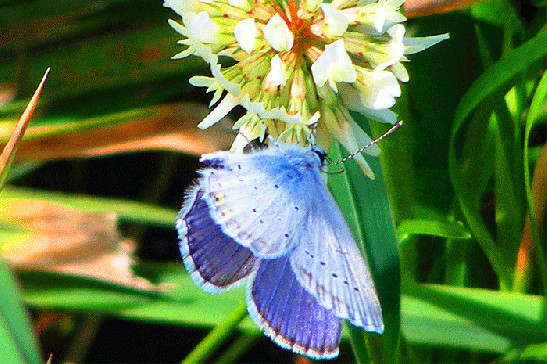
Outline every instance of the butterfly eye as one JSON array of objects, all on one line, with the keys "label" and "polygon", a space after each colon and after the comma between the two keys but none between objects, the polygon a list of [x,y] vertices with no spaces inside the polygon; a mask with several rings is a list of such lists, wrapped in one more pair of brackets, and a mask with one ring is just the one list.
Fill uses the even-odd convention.
[{"label": "butterfly eye", "polygon": [[312,150],[318,157],[321,163],[321,165],[323,165],[326,159],[327,155],[325,152],[320,149],[314,147]]}]

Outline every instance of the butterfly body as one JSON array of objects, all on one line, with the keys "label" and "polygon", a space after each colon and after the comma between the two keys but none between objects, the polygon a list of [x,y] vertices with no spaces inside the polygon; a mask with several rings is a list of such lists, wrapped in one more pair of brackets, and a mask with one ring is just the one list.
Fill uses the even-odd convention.
[{"label": "butterfly body", "polygon": [[337,355],[341,327],[339,319],[347,319],[353,324],[378,333],[383,331],[381,311],[367,263],[362,256],[342,215],[321,177],[322,155],[316,151],[295,146],[280,146],[246,154],[219,152],[202,156],[201,161],[203,165],[198,182],[187,194],[185,203],[177,219],[181,250],[186,266],[196,283],[208,292],[218,292],[240,284],[245,278],[249,278],[247,301],[251,317],[277,343],[296,352],[317,358],[325,358]]}]

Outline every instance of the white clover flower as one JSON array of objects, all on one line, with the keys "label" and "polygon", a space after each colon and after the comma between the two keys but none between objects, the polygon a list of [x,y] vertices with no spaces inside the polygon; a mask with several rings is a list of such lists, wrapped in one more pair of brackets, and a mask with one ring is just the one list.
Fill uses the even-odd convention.
[{"label": "white clover flower", "polygon": [[356,81],[357,77],[357,73],[350,58],[345,49],[343,40],[339,40],[326,46],[324,51],[311,66],[311,71],[314,81],[318,87],[321,87],[328,81],[331,88],[337,93],[336,82],[345,82],[352,83]]},{"label": "white clover flower", "polygon": [[[247,113],[233,126],[240,131],[232,147],[233,151],[241,151],[248,142],[258,137],[263,142],[266,134],[280,142],[306,145],[317,141],[322,148],[328,148],[331,134],[350,152],[354,152],[371,139],[352,120],[349,110],[358,112],[375,121],[394,124],[398,117],[390,109],[401,94],[400,82],[407,82],[410,78],[403,63],[410,61],[406,56],[423,50],[447,38],[443,35],[421,38],[405,37],[404,16],[398,11],[404,0],[333,0],[330,4],[319,0],[165,0],[164,5],[173,9],[182,18],[182,23],[170,21],[171,26],[184,37],[179,43],[188,47],[173,58],[196,55],[208,62],[213,77],[194,76],[190,81],[195,86],[207,87],[207,91],[214,92],[212,104],[217,104],[211,113],[199,124],[199,128],[207,128],[218,121],[237,105],[243,106]],[[367,175],[373,176],[363,157],[355,158]],[[230,56],[234,62],[229,67],[219,64],[219,56]],[[365,153],[375,155],[378,148],[367,148]]]},{"label": "white clover flower", "polygon": [[212,21],[208,13],[203,11],[191,17],[190,16],[189,21],[188,28],[193,36],[200,42],[208,44],[215,43],[218,41],[218,36],[220,27]]},{"label": "white clover flower", "polygon": [[246,9],[251,7],[252,1],[248,0],[228,0],[228,3],[229,5],[237,8]]},{"label": "white clover flower", "polygon": [[346,32],[349,22],[344,13],[335,8],[329,4],[321,4],[320,6],[323,12],[325,19],[325,33],[332,37],[342,36]]},{"label": "white clover flower", "polygon": [[258,31],[254,18],[248,18],[237,23],[234,27],[234,35],[237,42],[241,49],[250,54],[254,50]]},{"label": "white clover flower", "polygon": [[164,6],[173,9],[179,16],[184,17],[190,13],[195,13],[198,8],[199,0],[188,0],[184,1],[176,0],[164,0]]},{"label": "white clover flower", "polygon": [[381,32],[386,29],[383,27],[388,23],[388,26],[394,23],[398,23],[407,20],[398,12],[398,8],[404,3],[404,0],[379,0],[377,4],[377,9],[373,17],[372,23],[373,27],[377,32]]},{"label": "white clover flower", "polygon": [[286,77],[285,66],[277,53],[271,60],[271,64],[270,71],[266,78],[266,82],[270,83],[274,86],[286,86]]},{"label": "white clover flower", "polygon": [[275,13],[272,17],[268,22],[264,28],[264,36],[270,46],[276,51],[281,52],[290,50],[293,46],[294,38],[293,34],[287,26],[286,22],[282,19],[278,13]]}]

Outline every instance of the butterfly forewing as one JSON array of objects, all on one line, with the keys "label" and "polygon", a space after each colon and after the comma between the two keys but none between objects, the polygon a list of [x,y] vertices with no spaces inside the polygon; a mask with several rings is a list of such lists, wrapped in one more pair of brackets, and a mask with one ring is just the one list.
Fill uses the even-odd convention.
[{"label": "butterfly forewing", "polygon": [[345,220],[334,200],[324,184],[317,187],[310,195],[312,206],[306,220],[302,222],[302,233],[298,238],[294,252],[290,256],[291,264],[298,279],[304,287],[316,297],[322,305],[333,310],[338,317],[349,319],[354,325],[363,327],[369,331],[381,333],[383,329],[381,310],[368,265],[357,247]]},{"label": "butterfly forewing", "polygon": [[[242,245],[249,248],[257,257],[272,258],[285,254],[294,246],[293,236],[299,231],[299,225],[294,222],[302,221],[309,207],[304,204],[309,201],[296,198],[291,192],[292,186],[300,184],[298,180],[307,177],[301,175],[299,169],[266,151],[244,155],[228,153],[215,153],[211,159],[215,161],[216,168],[203,171],[202,184],[206,192],[205,196],[211,208],[211,214],[222,227],[224,232]],[[222,164],[230,166],[230,168],[219,168]],[[210,156],[206,155],[204,158],[207,164]],[[304,186],[308,181],[302,181]]]}]

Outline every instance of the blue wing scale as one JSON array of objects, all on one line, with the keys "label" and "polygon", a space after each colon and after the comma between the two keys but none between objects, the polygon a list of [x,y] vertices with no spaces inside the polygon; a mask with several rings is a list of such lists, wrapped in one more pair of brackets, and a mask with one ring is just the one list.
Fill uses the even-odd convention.
[{"label": "blue wing scale", "polygon": [[182,209],[177,220],[177,227],[179,232],[180,248],[186,266],[195,281],[205,290],[211,292],[216,292],[222,289],[231,288],[249,275],[256,268],[258,260],[249,249],[239,244],[223,233],[221,227],[211,218],[209,209],[206,201],[203,197],[204,192],[198,187],[193,190],[186,202],[185,208]]},{"label": "blue wing scale", "polygon": [[287,255],[276,259],[263,260],[249,289],[248,296],[248,306],[251,317],[276,343],[295,352],[319,359],[330,358],[338,355],[338,346],[341,329],[340,319],[335,316],[333,312],[319,305],[317,300],[300,285],[293,273]]}]

